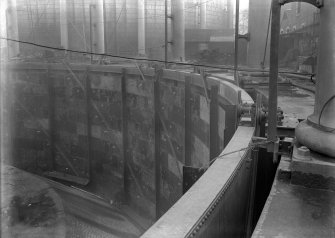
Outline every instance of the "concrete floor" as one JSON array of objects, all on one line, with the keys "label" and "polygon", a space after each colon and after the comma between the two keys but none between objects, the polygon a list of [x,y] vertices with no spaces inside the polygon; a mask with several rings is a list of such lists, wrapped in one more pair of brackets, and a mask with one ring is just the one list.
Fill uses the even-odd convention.
[{"label": "concrete floor", "polygon": [[[264,207],[262,214],[254,231],[253,238],[274,237],[287,237],[298,238],[313,237],[317,238],[330,237],[335,237],[335,192],[329,190],[313,189],[291,184],[289,179],[287,181],[279,180],[277,175],[270,194]],[[281,161],[279,168],[284,165],[285,161]]]},{"label": "concrete floor", "polygon": [[9,237],[24,238],[28,237],[39,238],[47,238],[51,237],[56,238],[61,238],[65,237],[66,229],[64,209],[60,198],[56,192],[45,182],[32,174],[8,165],[1,164],[1,224],[0,237]]},{"label": "concrete floor", "polygon": [[132,238],[139,237],[145,230],[139,222],[140,217],[130,214],[128,210],[121,207],[116,207],[106,202],[91,196],[83,191],[72,188],[62,185],[56,185],[53,183],[52,185],[63,201],[66,218],[66,238],[88,238],[99,237],[120,238]]}]

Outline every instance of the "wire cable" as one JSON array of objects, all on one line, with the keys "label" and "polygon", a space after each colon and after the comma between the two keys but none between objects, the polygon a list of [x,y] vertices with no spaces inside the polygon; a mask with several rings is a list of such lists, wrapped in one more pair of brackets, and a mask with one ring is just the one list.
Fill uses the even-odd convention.
[{"label": "wire cable", "polygon": [[[4,37],[0,37],[0,39],[14,42],[19,43],[31,45],[38,47],[54,50],[81,54],[88,55],[92,55],[110,57],[128,60],[136,60],[149,62],[153,62],[165,64],[165,63],[185,66],[200,67],[217,69],[224,70],[234,70],[234,66],[220,66],[210,65],[191,63],[182,62],[174,61],[167,61],[156,59],[149,59],[133,57],[116,55],[111,54],[99,53],[69,49],[67,49],[56,47],[39,44],[31,42],[13,39]],[[236,71],[243,72],[269,72],[269,70],[256,69],[238,68],[238,70]],[[302,73],[287,71],[279,71],[279,73],[287,73],[299,75],[312,75],[309,73]]]},{"label": "wire cable", "polygon": [[219,159],[223,159],[223,157],[229,155],[243,151],[247,150],[252,149],[261,145],[265,145],[271,143],[273,143],[273,141],[264,141],[256,143],[251,143],[248,147],[242,148],[238,150],[236,150],[222,154],[221,154],[217,157],[211,160],[210,163],[211,165],[215,160]]}]

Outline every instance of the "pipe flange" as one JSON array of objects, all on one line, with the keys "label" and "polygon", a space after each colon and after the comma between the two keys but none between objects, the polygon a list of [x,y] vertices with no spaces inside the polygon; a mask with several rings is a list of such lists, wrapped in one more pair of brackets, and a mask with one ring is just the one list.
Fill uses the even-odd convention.
[{"label": "pipe flange", "polygon": [[334,157],[335,160],[335,133],[327,131],[321,130],[318,125],[308,120],[302,121],[304,122],[299,123],[295,130],[295,134],[298,141],[298,142],[312,150],[328,156],[333,157]]}]

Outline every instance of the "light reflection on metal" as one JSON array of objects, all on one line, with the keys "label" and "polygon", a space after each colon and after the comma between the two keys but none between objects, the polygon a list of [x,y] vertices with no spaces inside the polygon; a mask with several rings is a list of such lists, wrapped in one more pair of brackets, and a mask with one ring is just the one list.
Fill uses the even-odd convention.
[{"label": "light reflection on metal", "polygon": [[300,1],[294,0],[278,0],[279,4],[282,5],[293,2],[303,2],[311,4],[319,8],[321,8],[323,5],[323,0],[298,0]]}]

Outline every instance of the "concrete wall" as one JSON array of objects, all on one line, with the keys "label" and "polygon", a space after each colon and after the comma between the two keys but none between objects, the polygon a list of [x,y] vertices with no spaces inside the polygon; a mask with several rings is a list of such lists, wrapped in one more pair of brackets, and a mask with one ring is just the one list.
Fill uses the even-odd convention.
[{"label": "concrete wall", "polygon": [[[160,103],[161,137],[155,140],[154,80],[159,76],[152,68],[144,69],[145,80],[143,80],[137,68],[131,67],[46,64],[23,64],[7,65],[6,78],[7,96],[14,99],[6,104],[11,121],[11,130],[8,135],[8,140],[13,141],[13,150],[12,157],[6,158],[7,162],[30,172],[42,174],[55,172],[73,182],[89,181],[88,185],[75,185],[110,200],[120,199],[124,190],[134,208],[152,218],[155,217],[156,197],[155,143],[159,143],[161,148],[159,157],[160,163],[160,212],[164,214],[183,194],[183,167],[186,163],[185,156],[190,155],[189,166],[196,168],[208,168],[211,159],[223,149],[235,132],[237,120],[237,105],[239,101],[239,89],[230,83],[218,81],[214,78],[208,78],[208,95],[212,94],[213,87],[218,87],[217,104],[208,104],[200,75],[168,70],[164,70],[160,78]],[[185,77],[190,79],[190,122],[185,122]],[[185,138],[186,123],[188,125],[190,138]],[[190,149],[186,152],[185,143],[189,143]],[[217,144],[214,153],[212,146],[213,142]],[[125,82],[124,94],[122,88],[122,80]]]}]

